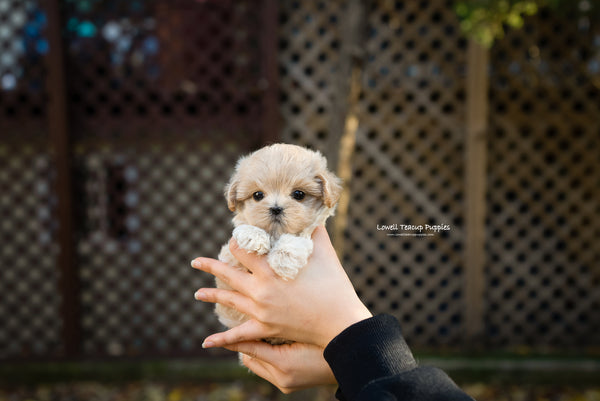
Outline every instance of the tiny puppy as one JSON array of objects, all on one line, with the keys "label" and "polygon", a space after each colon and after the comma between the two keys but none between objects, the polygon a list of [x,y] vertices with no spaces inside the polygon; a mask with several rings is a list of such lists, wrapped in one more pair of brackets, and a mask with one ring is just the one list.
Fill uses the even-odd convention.
[{"label": "tiny puppy", "polygon": [[[333,214],[342,189],[339,178],[327,169],[326,159],[318,152],[294,145],[284,144],[274,144],[260,149],[240,159],[230,180],[225,189],[225,194],[229,208],[235,215],[232,220],[234,225],[233,237],[242,249],[261,255],[267,254],[267,261],[276,274],[285,280],[294,279],[301,268],[305,266],[313,250],[311,235],[316,227],[324,224],[327,218]],[[229,328],[239,325],[248,319],[247,316],[233,309],[217,304],[216,311],[220,322]],[[231,253],[228,244],[224,244],[219,254],[220,261],[243,268]],[[289,343],[284,339],[269,338],[264,340],[272,344]],[[227,285],[217,279],[217,287],[229,289]]]}]

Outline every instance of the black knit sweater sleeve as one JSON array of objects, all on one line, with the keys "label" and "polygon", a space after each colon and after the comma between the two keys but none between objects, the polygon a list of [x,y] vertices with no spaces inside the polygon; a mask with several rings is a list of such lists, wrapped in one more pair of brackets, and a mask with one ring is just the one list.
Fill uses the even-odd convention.
[{"label": "black knit sweater sleeve", "polygon": [[413,401],[430,400],[472,401],[444,372],[436,368],[418,366],[402,335],[398,321],[390,315],[379,315],[350,326],[331,341],[324,351],[324,357],[329,364],[339,384],[337,395],[338,400],[349,401],[409,400]]}]

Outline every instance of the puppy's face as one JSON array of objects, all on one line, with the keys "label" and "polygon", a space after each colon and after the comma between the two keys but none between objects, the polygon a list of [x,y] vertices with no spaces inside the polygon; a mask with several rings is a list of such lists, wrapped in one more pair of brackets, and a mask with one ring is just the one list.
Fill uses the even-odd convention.
[{"label": "puppy's face", "polygon": [[338,200],[341,190],[337,177],[327,170],[325,160],[320,154],[298,146],[279,144],[263,148],[239,161],[234,174],[226,190],[229,208],[237,213],[233,221],[237,224],[248,224],[259,227],[276,237],[284,233],[298,234],[311,225],[323,214],[323,210],[332,208]]}]

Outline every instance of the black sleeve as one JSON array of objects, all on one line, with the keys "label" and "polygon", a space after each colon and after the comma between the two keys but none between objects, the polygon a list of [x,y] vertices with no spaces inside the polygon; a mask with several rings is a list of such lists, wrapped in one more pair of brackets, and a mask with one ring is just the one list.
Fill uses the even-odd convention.
[{"label": "black sleeve", "polygon": [[354,401],[405,400],[418,401],[425,400],[472,401],[471,397],[458,388],[454,382],[442,371],[436,368],[418,366],[402,335],[398,321],[390,315],[380,315],[360,322],[347,328],[329,343],[324,352],[324,357],[329,364],[339,384],[337,399],[344,401]]}]

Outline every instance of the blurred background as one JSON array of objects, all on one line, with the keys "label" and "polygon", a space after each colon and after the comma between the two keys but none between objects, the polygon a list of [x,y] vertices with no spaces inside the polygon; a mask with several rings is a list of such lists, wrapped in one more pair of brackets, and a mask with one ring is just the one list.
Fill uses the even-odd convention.
[{"label": "blurred background", "polygon": [[[478,399],[600,399],[600,148],[600,1],[424,0],[420,1],[132,0],[0,0],[0,400],[90,399],[189,400],[334,399],[330,388],[287,396],[237,367],[233,353],[201,350],[203,338],[221,328],[208,305],[194,301],[193,293],[213,280],[188,266],[195,256],[215,256],[233,229],[222,191],[238,157],[268,143],[283,141],[319,149],[346,183],[345,196],[328,228],[345,267],[361,298],[374,313],[391,313],[399,319],[408,342],[423,362],[444,368]],[[445,225],[443,231],[414,230],[419,225]]]}]

